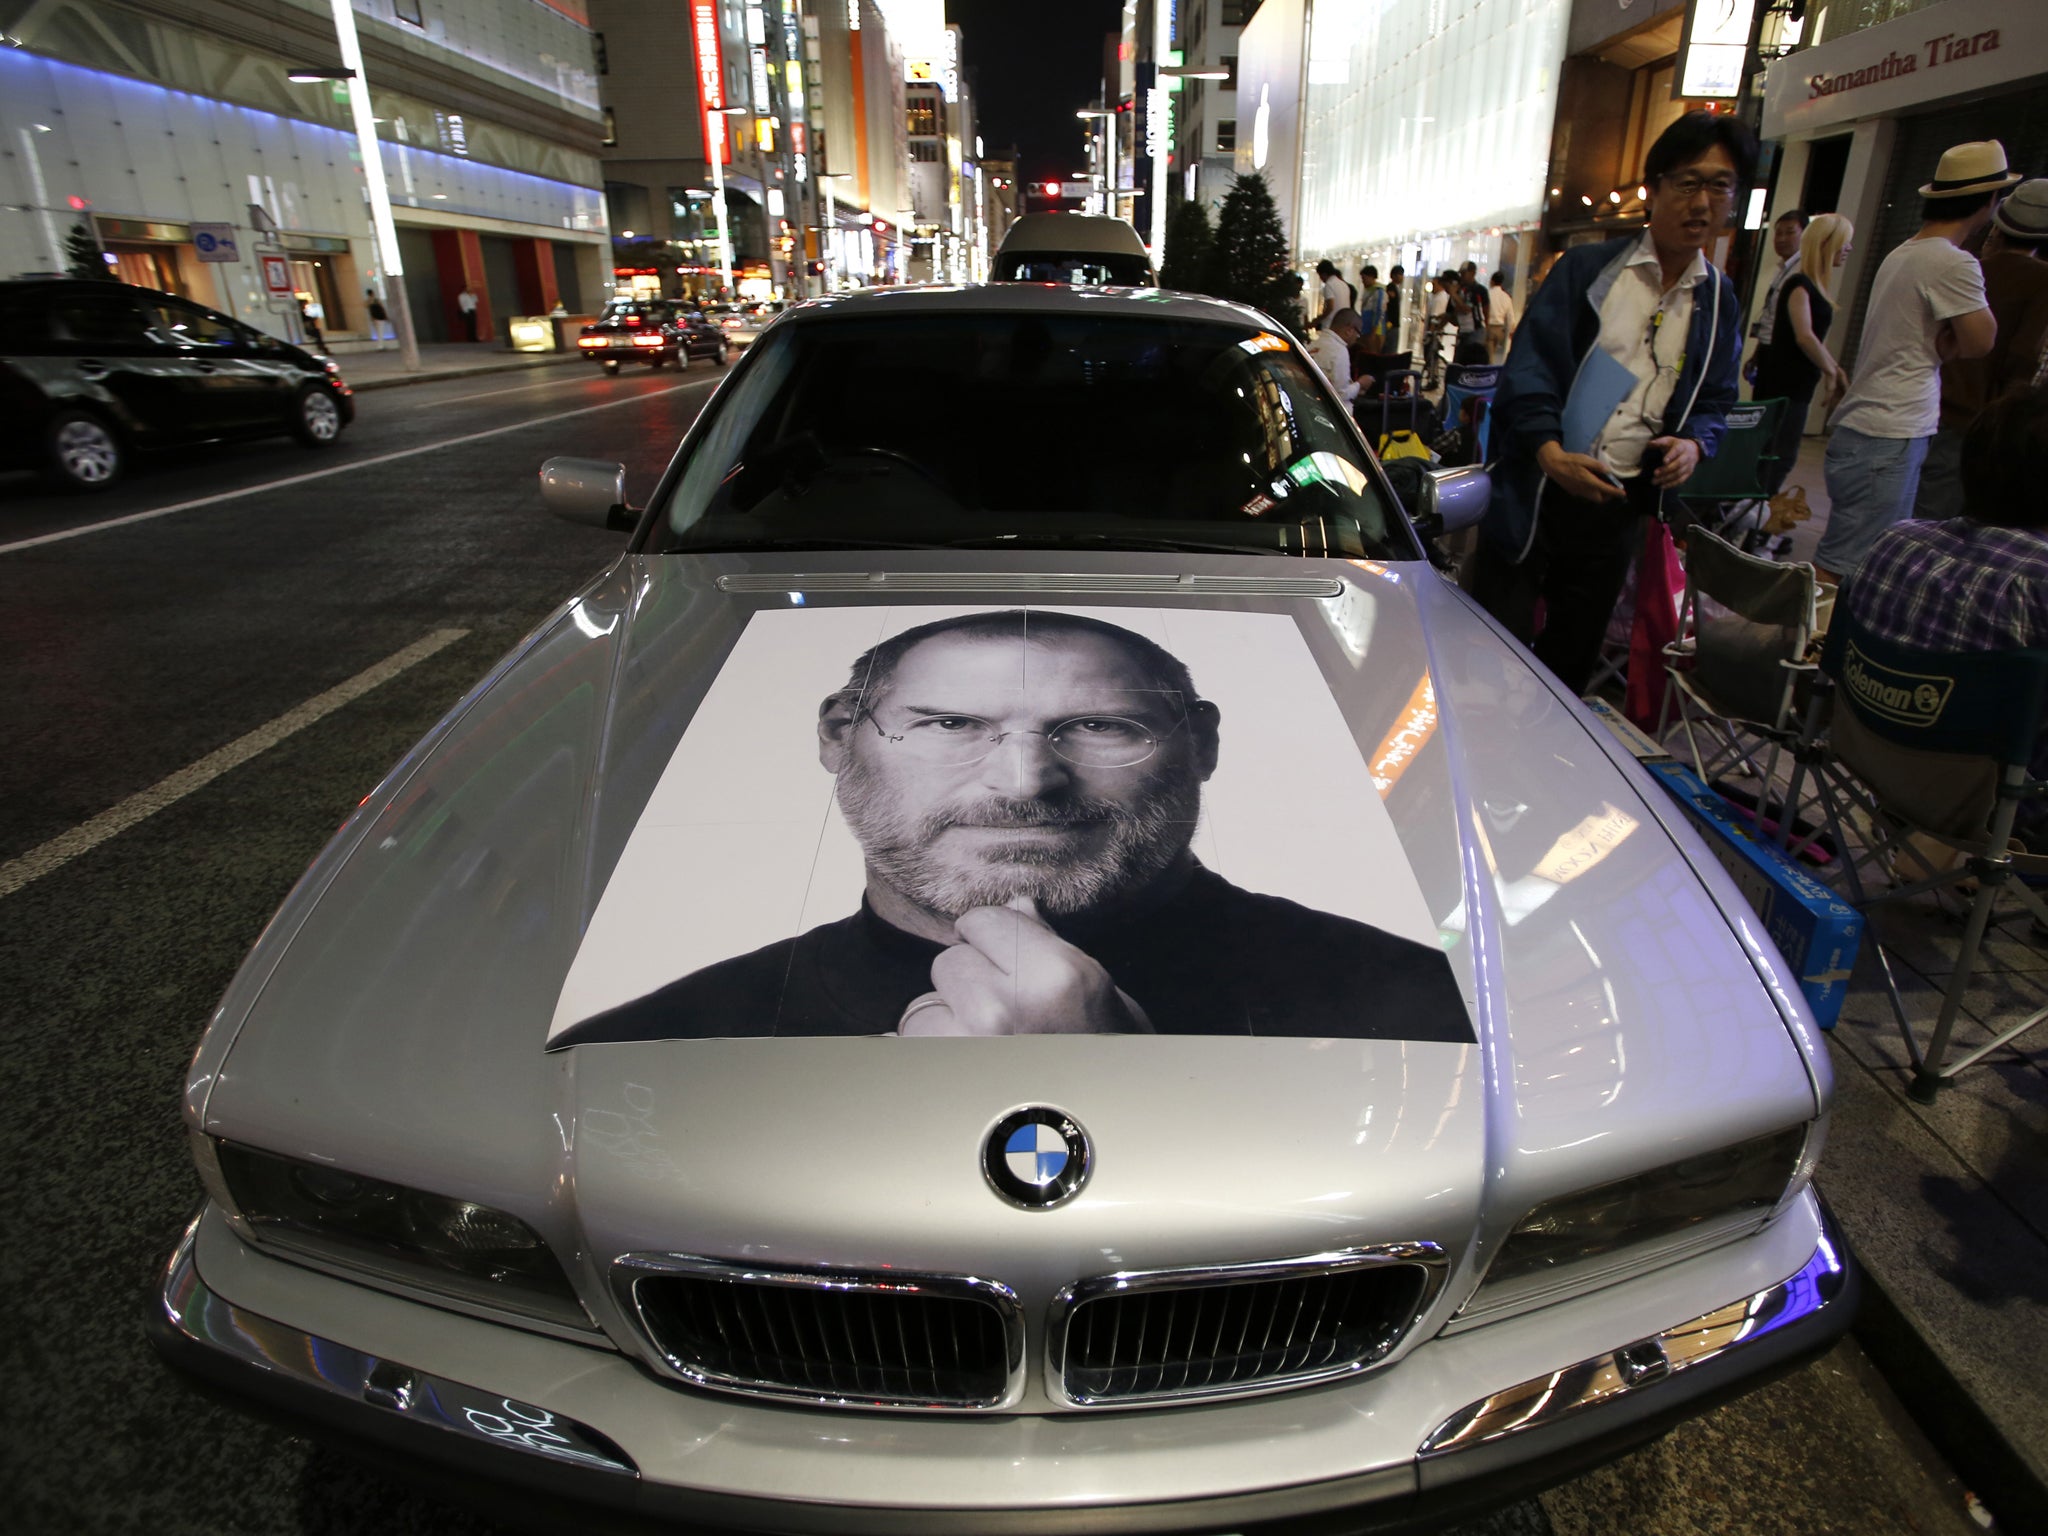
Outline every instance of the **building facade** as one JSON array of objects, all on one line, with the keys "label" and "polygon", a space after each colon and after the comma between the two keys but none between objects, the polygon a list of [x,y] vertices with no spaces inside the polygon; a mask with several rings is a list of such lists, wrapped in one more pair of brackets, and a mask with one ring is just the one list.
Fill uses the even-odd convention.
[{"label": "building facade", "polygon": [[[943,45],[911,61],[897,32],[898,7],[871,0],[685,0],[689,49],[677,55],[677,7],[655,0],[592,0],[610,65],[600,83],[611,138],[604,155],[606,194],[614,230],[617,277],[623,284],[704,299],[726,290],[728,253],[733,294],[748,299],[800,298],[852,286],[904,280],[911,273],[918,219],[907,91],[914,77],[936,95]],[[946,151],[945,112],[935,112],[934,165]],[[921,193],[943,199],[947,179],[937,175]],[[943,26],[922,34],[946,40]]]},{"label": "building facade", "polygon": [[1175,12],[1175,47],[1185,68],[1205,71],[1222,70],[1227,74],[1222,82],[1188,78],[1177,95],[1173,166],[1180,179],[1180,196],[1203,203],[1214,216],[1235,177],[1238,122],[1237,88],[1241,29],[1258,7],[1258,0],[1180,0]]},{"label": "building facade", "polygon": [[1265,0],[1244,26],[1238,42],[1236,169],[1265,175],[1303,267],[1328,258],[1353,277],[1364,264],[1404,266],[1412,279],[1472,261],[1484,273],[1502,271],[1519,284],[1529,237],[1540,225],[1548,195],[1548,159],[1572,0],[1474,0],[1454,8],[1429,0]]},{"label": "building facade", "polygon": [[[337,73],[338,45],[330,9],[309,0],[48,0],[6,6],[10,47],[0,49],[0,271],[17,274],[70,270],[89,245],[123,279],[184,294],[281,334],[298,335],[298,301],[311,306],[335,351],[371,345],[368,303],[394,280],[378,257],[346,87],[334,78],[294,84],[286,74],[311,67]],[[596,38],[577,0],[356,0],[354,11],[416,334],[424,342],[467,338],[459,293],[475,294],[478,339],[500,340],[507,316],[586,307],[605,293],[606,221],[598,156],[603,135]],[[258,246],[282,251],[297,295],[275,298],[265,284]]]}]

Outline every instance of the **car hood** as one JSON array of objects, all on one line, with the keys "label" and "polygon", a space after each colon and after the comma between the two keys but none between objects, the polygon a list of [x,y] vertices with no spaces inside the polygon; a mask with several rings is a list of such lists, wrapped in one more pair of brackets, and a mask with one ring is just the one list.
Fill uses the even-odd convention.
[{"label": "car hood", "polygon": [[[1730,884],[1643,774],[1426,565],[1113,555],[1005,556],[998,571],[907,551],[885,557],[628,556],[586,589],[486,678],[359,809],[272,921],[224,1001],[188,1083],[188,1110],[212,1134],[514,1211],[546,1233],[596,1296],[611,1258],[643,1250],[778,1263],[984,1274],[1035,1292],[1114,1270],[1289,1257],[1389,1242],[1434,1242],[1453,1265],[1442,1306],[1454,1307],[1507,1229],[1536,1201],[1812,1118],[1826,1092],[1808,1021]],[[656,1040],[543,1049],[552,1021],[649,806],[751,623],[800,652],[833,612],[883,604],[944,612],[981,604],[1271,616],[1295,635],[1361,764],[1360,789],[1272,774],[1298,859],[1324,867],[1373,793],[1385,804],[1405,869],[1321,868],[1320,880],[1399,883],[1448,955],[1473,1028],[1467,1040],[1125,1036]],[[1015,1210],[991,1194],[981,1144],[1006,1110],[1056,1105],[1088,1130],[1097,1171],[1058,1212]],[[761,829],[727,825],[691,877],[723,890],[777,879]],[[816,919],[787,891],[788,930]]]}]

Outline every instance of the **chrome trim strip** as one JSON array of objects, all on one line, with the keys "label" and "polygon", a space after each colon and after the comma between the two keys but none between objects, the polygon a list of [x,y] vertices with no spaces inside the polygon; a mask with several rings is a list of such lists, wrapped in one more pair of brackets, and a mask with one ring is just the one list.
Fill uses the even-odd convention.
[{"label": "chrome trim strip", "polygon": [[848,572],[736,573],[717,577],[716,588],[726,593],[845,592],[1086,592],[1298,597],[1324,599],[1341,596],[1346,588],[1341,580],[1324,577],[1269,577],[1186,574],[1031,572],[911,572],[877,570]]},{"label": "chrome trim strip", "polygon": [[[972,1276],[821,1268],[782,1270],[677,1253],[631,1253],[615,1258],[610,1269],[612,1288],[623,1313],[635,1323],[640,1338],[651,1348],[657,1369],[691,1384],[718,1390],[819,1406],[913,1412],[998,1411],[1014,1407],[1023,1397],[1026,1382],[1024,1313],[1016,1293],[1001,1283]],[[984,1400],[929,1401],[896,1397],[858,1398],[815,1393],[781,1383],[755,1380],[706,1369],[666,1353],[643,1311],[637,1289],[641,1280],[663,1275],[679,1275],[800,1288],[878,1293],[922,1293],[991,1305],[1001,1319],[1005,1344],[1005,1384],[999,1396]]]},{"label": "chrome trim strip", "polygon": [[1439,1456],[1539,1427],[1604,1404],[1722,1356],[1773,1331],[1799,1322],[1829,1307],[1843,1287],[1846,1263],[1836,1250],[1831,1232],[1824,1227],[1812,1256],[1798,1272],[1786,1280],[1647,1338],[1491,1394],[1455,1413],[1423,1441],[1418,1454],[1424,1458]]},{"label": "chrome trim strip", "polygon": [[366,1405],[424,1429],[454,1434],[469,1442],[536,1456],[551,1463],[588,1469],[638,1481],[639,1471],[629,1456],[601,1433],[542,1407],[438,1376],[313,1335],[235,1306],[212,1292],[198,1273],[195,1250],[203,1212],[192,1220],[165,1267],[154,1323],[173,1340],[301,1389],[310,1389],[340,1407]]},{"label": "chrome trim strip", "polygon": [[[1443,1249],[1433,1242],[1417,1241],[1366,1246],[1288,1259],[1177,1269],[1120,1272],[1080,1281],[1057,1292],[1050,1312],[1044,1374],[1046,1396],[1061,1407],[1115,1410],[1127,1407],[1251,1397],[1356,1375],[1380,1364],[1412,1331],[1440,1293],[1449,1270]],[[1102,1296],[1148,1289],[1187,1289],[1289,1279],[1392,1264],[1410,1265],[1423,1270],[1423,1287],[1412,1313],[1375,1352],[1360,1359],[1250,1382],[1107,1397],[1070,1393],[1065,1380],[1067,1329],[1079,1306]]]}]

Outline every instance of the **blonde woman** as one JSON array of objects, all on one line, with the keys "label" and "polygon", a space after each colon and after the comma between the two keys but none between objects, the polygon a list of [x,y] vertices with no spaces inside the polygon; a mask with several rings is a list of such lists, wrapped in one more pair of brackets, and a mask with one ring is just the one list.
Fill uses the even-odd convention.
[{"label": "blonde woman", "polygon": [[1812,219],[1799,241],[1800,267],[1780,288],[1770,343],[1760,345],[1755,355],[1756,374],[1752,399],[1784,398],[1787,402],[1772,450],[1778,457],[1773,474],[1780,485],[1796,461],[1807,415],[1816,390],[1822,390],[1823,409],[1830,412],[1847,389],[1848,376],[1824,344],[1835,311],[1834,286],[1839,271],[1852,247],[1853,225],[1840,214],[1824,213]]}]

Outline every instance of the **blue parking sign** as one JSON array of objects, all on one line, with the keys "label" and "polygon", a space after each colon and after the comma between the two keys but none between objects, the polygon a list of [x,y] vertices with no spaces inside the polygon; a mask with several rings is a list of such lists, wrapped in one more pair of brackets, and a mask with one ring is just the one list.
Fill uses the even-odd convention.
[{"label": "blue parking sign", "polygon": [[217,222],[201,223],[195,222],[191,226],[194,247],[201,261],[221,263],[238,261],[237,231],[233,223]]}]

